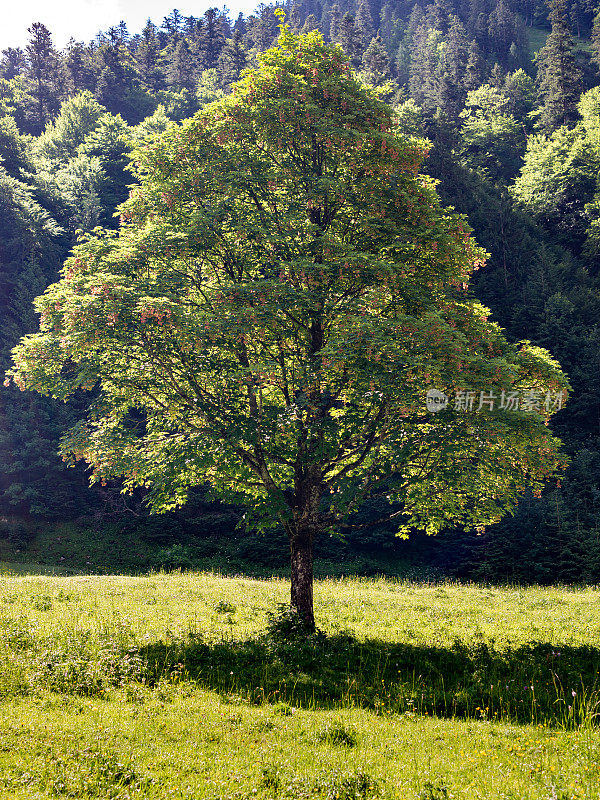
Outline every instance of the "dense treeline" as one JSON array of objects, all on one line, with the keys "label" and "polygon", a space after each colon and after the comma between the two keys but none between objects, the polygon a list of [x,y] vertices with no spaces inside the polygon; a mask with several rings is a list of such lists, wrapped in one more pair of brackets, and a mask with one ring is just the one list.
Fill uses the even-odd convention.
[{"label": "dense treeline", "polygon": [[[340,45],[363,82],[375,88],[395,109],[407,134],[428,138],[432,145],[426,168],[438,181],[443,200],[468,216],[478,241],[491,253],[487,267],[477,274],[474,291],[514,339],[528,339],[551,350],[569,375],[574,390],[570,404],[552,423],[573,461],[564,481],[538,498],[525,498],[516,514],[479,537],[453,531],[435,541],[396,542],[391,531],[377,530],[348,539],[344,548],[373,552],[390,547],[433,565],[439,572],[494,579],[572,580],[600,578],[600,214],[600,15],[584,0],[552,0],[551,6],[532,0],[438,0],[432,3],[307,0],[284,7],[294,30],[321,30],[325,38]],[[0,65],[0,359],[6,368],[10,351],[20,335],[36,327],[30,301],[54,279],[79,230],[116,226],[115,208],[125,199],[132,179],[127,167],[131,146],[189,116],[205,104],[223,95],[279,34],[273,6],[260,5],[254,14],[233,20],[213,8],[197,19],[174,11],[158,26],[149,20],[142,31],[131,36],[123,22],[88,43],[71,41],[62,52],[53,47],[51,32],[40,22],[30,26],[28,46],[3,50]],[[55,456],[59,434],[78,412],[7,388],[0,404],[0,509],[8,515],[44,515],[61,519],[120,510],[118,494],[109,487],[89,490],[82,470],[67,471]],[[265,544],[258,543],[247,554],[264,558]]]}]

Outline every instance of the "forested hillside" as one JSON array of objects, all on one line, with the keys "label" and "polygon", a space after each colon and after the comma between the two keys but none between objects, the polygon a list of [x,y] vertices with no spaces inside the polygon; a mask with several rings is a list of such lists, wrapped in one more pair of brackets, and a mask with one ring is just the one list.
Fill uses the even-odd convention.
[{"label": "forested hillside", "polygon": [[[551,423],[572,460],[565,479],[538,497],[524,497],[515,516],[477,536],[455,529],[429,541],[420,534],[407,543],[396,540],[392,528],[350,534],[342,546],[323,545],[321,554],[395,554],[441,574],[497,580],[570,581],[600,580],[600,14],[583,0],[553,0],[550,6],[527,0],[437,0],[429,6],[411,2],[305,2],[284,6],[292,30],[318,30],[343,49],[360,79],[393,107],[406,134],[430,140],[431,148],[424,170],[438,180],[442,201],[467,215],[476,239],[491,254],[486,267],[476,273],[473,290],[513,340],[527,339],[550,350],[569,376],[573,390],[569,404]],[[197,19],[174,11],[160,23],[148,21],[141,32],[130,33],[122,22],[88,43],[71,41],[62,52],[54,48],[51,32],[39,21],[30,26],[28,46],[3,50],[0,66],[0,359],[6,370],[14,344],[37,325],[31,302],[54,279],[80,232],[119,225],[117,207],[128,197],[128,154],[132,148],[222,96],[279,34],[275,6],[260,5],[254,14],[234,20],[213,8]],[[142,497],[124,500],[115,486],[88,488],[84,469],[67,469],[56,455],[59,437],[79,411],[7,386],[0,401],[0,511],[6,518],[62,521],[94,517],[97,525],[117,520],[126,539],[132,525],[123,523],[126,503],[140,514]],[[148,538],[183,549],[191,534],[200,553],[204,533],[231,535],[237,513],[197,500],[158,535],[150,524]],[[267,562],[277,549],[245,539],[236,552]],[[380,517],[376,502],[361,510],[361,517]]]}]

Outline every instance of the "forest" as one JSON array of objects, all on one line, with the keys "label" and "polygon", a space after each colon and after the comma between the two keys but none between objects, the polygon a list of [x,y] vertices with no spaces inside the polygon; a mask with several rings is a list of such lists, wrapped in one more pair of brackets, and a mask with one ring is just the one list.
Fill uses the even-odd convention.
[{"label": "forest", "polygon": [[[416,3],[325,3],[310,0],[282,6],[292,32],[317,31],[342,49],[359,81],[390,107],[404,134],[427,143],[423,171],[435,180],[442,203],[467,216],[475,239],[488,253],[486,267],[474,273],[469,292],[487,307],[511,341],[527,340],[550,351],[568,376],[572,389],[569,402],[551,421],[552,432],[561,439],[570,465],[543,493],[526,492],[512,516],[476,532],[453,526],[433,538],[419,532],[401,541],[392,525],[381,524],[317,542],[317,555],[326,562],[343,562],[347,571],[542,583],[597,582],[600,577],[600,170],[600,13],[583,1],[553,0],[550,5],[523,0]],[[260,5],[253,14],[234,19],[213,7],[197,18],[174,12],[132,34],[122,22],[87,43],[72,40],[62,52],[53,47],[52,34],[40,21],[31,24],[27,46],[4,49],[0,63],[0,349],[4,371],[20,337],[38,328],[32,301],[57,279],[64,260],[82,236],[99,228],[116,230],[133,183],[130,153],[223,97],[279,36],[279,6]],[[58,455],[60,437],[85,413],[85,396],[67,405],[6,384],[0,404],[0,512],[5,522],[0,534],[5,553],[31,549],[39,532],[71,523],[89,551],[94,548],[87,530],[102,531],[118,564],[102,561],[101,547],[91,557],[93,568],[195,567],[224,552],[223,570],[249,565],[284,568],[287,552],[281,530],[262,536],[236,526],[243,512],[234,504],[218,504],[199,486],[184,507],[158,520],[146,514],[143,491],[124,497],[117,479],[89,487],[85,468],[64,464]],[[378,520],[386,500],[376,497],[356,512],[361,522]],[[54,559],[63,552],[55,542]]]}]

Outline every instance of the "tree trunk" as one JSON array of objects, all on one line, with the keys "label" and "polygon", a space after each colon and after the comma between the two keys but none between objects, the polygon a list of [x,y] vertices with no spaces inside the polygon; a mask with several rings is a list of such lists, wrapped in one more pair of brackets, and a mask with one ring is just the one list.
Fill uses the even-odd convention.
[{"label": "tree trunk", "polygon": [[304,529],[290,531],[291,571],[291,606],[298,611],[299,615],[303,618],[309,628],[313,630],[315,626],[313,604],[313,538],[312,531]]}]

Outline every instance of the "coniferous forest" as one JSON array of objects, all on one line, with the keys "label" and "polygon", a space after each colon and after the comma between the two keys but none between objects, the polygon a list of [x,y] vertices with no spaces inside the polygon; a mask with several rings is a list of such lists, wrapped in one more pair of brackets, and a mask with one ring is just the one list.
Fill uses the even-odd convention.
[{"label": "coniferous forest", "polygon": [[[306,0],[282,6],[292,32],[318,31],[343,50],[359,80],[391,106],[405,134],[429,141],[424,171],[435,180],[442,203],[467,216],[477,242],[490,254],[486,265],[475,273],[470,292],[488,307],[511,341],[527,340],[549,350],[567,374],[573,390],[568,404],[550,423],[571,461],[564,475],[538,496],[525,494],[513,515],[477,534],[457,527],[431,538],[421,533],[399,541],[392,526],[378,525],[317,543],[317,554],[367,573],[389,568],[416,574],[496,581],[551,582],[600,581],[600,130],[600,11],[583,0],[554,0],[549,4],[525,0],[436,0],[432,3]],[[280,30],[276,6],[260,5],[251,16],[234,19],[213,7],[199,17],[184,17],[177,10],[133,33],[122,22],[88,42],[72,41],[60,52],[54,46],[51,32],[40,21],[31,24],[27,46],[4,49],[0,62],[0,356],[4,372],[11,364],[11,350],[22,336],[38,328],[32,301],[52,283],[82,232],[119,227],[117,207],[127,199],[133,179],[128,156],[132,150],[230,92],[245,68],[256,67],[258,55],[274,45]],[[0,514],[5,522],[0,534],[11,552],[32,546],[39,530],[68,523],[81,530],[103,531],[124,568],[190,566],[225,551],[232,569],[250,563],[272,567],[286,566],[286,546],[283,534],[256,535],[239,526],[241,509],[216,503],[199,487],[183,508],[160,519],[146,516],[143,491],[125,497],[117,480],[90,487],[84,465],[65,465],[57,454],[62,434],[85,412],[86,395],[67,405],[6,385],[0,398]],[[361,522],[379,519],[383,500],[371,500],[356,513]]]}]

